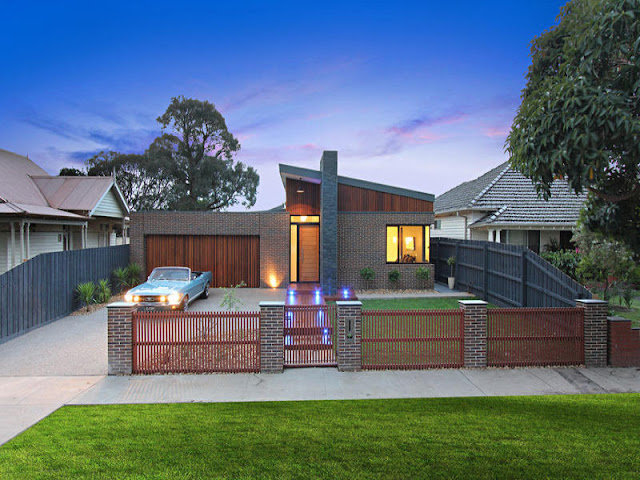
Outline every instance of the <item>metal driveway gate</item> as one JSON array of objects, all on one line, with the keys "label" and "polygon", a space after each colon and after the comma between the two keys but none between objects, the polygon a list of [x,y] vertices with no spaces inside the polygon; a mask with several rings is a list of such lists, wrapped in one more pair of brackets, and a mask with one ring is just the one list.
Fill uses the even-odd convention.
[{"label": "metal driveway gate", "polygon": [[285,307],[284,332],[284,367],[337,366],[337,357],[336,353],[337,313],[335,305],[298,305]]}]

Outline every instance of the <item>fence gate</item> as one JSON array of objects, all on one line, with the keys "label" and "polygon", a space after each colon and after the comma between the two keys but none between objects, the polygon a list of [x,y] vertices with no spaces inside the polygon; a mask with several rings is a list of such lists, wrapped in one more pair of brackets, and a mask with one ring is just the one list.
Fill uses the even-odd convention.
[{"label": "fence gate", "polygon": [[284,324],[284,367],[337,366],[336,346],[337,320],[336,307],[332,305],[306,305],[302,306],[286,306]]},{"label": "fence gate", "polygon": [[260,318],[258,312],[135,312],[132,317],[133,351],[133,373],[198,373],[221,372],[260,372],[260,337],[259,326]]}]

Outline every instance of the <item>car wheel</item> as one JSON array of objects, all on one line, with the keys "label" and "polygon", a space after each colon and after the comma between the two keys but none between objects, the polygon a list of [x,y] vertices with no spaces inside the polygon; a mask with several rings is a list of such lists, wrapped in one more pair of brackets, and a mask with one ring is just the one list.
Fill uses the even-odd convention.
[{"label": "car wheel", "polygon": [[187,312],[189,308],[189,299],[186,295],[183,301],[182,311],[185,312]]},{"label": "car wheel", "polygon": [[207,299],[209,296],[209,284],[206,284],[204,289],[202,297],[205,299]]}]

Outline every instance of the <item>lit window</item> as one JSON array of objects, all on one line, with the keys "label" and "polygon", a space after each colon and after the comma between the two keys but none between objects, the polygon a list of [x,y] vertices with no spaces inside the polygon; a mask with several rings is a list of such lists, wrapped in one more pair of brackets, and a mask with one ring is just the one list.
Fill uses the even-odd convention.
[{"label": "lit window", "polygon": [[391,226],[387,226],[387,263],[429,263],[430,243],[429,238],[430,234],[430,230],[429,226],[423,225],[395,225]]}]

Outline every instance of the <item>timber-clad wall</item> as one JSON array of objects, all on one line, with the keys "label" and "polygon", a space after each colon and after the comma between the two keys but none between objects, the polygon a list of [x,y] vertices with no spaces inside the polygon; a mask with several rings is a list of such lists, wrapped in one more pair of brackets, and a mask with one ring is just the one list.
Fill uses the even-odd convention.
[{"label": "timber-clad wall", "polygon": [[231,212],[177,212],[151,211],[131,214],[131,260],[142,266],[143,271],[147,271],[145,247],[145,237],[153,235],[206,236],[259,236],[259,270],[260,286],[265,287],[269,286],[270,277],[274,276],[279,286],[284,288],[289,282],[289,214],[285,212],[261,212],[257,213]]},{"label": "timber-clad wall", "polygon": [[[286,209],[289,214],[294,215],[320,215],[320,197],[321,185],[309,182],[287,178],[286,181]],[[298,192],[299,189],[304,190],[303,194]]]},{"label": "timber-clad wall", "polygon": [[429,213],[433,212],[433,202],[362,188],[342,184],[338,184],[338,211],[345,212],[424,212]]}]

